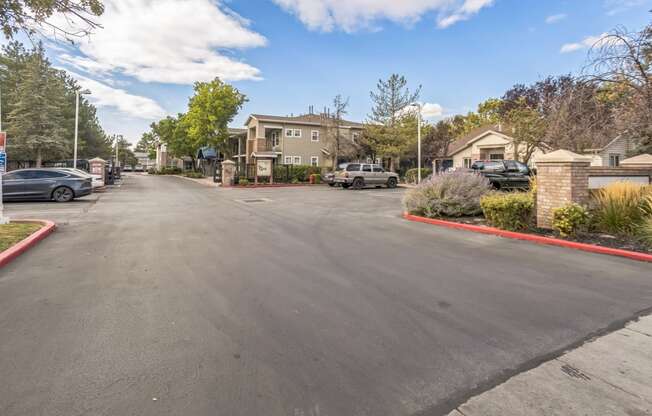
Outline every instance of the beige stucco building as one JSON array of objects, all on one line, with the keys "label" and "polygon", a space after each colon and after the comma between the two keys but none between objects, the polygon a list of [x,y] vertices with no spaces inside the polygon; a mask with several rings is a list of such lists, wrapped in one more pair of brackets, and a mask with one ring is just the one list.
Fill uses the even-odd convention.
[{"label": "beige stucco building", "polygon": [[[241,164],[245,163],[249,164],[254,163],[256,159],[273,159],[277,164],[308,165],[323,167],[331,167],[333,162],[333,118],[323,114],[310,114],[286,117],[255,114],[251,114],[245,123],[246,133],[238,142],[236,161]],[[340,137],[353,143],[360,137],[364,126],[360,123],[342,120],[340,127]]]},{"label": "beige stucco building", "polygon": [[[459,168],[470,168],[474,161],[481,160],[487,160],[514,159],[515,154],[514,150],[514,139],[508,135],[502,125],[492,125],[480,128],[473,131],[452,143],[449,148],[447,157],[436,162],[440,164],[439,169],[448,167]],[[526,145],[520,145],[518,150],[519,152],[519,160],[526,151]],[[535,149],[530,160],[544,153],[541,149]]]}]

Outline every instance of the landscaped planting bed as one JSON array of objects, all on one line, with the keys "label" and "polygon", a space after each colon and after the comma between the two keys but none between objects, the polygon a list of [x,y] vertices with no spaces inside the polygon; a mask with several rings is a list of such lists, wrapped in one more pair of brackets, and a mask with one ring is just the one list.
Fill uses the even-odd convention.
[{"label": "landscaped planting bed", "polygon": [[23,240],[41,228],[44,225],[40,223],[11,223],[0,225],[0,252],[9,248]]},{"label": "landscaped planting bed", "polygon": [[652,186],[644,186],[628,182],[617,182],[594,192],[587,206],[572,204],[554,210],[553,230],[537,228],[535,219],[536,183],[534,182],[529,192],[498,192],[491,189],[486,179],[473,173],[445,173],[434,177],[407,192],[403,202],[406,212],[413,215],[479,226],[490,227],[511,231],[624,250],[652,253]]}]

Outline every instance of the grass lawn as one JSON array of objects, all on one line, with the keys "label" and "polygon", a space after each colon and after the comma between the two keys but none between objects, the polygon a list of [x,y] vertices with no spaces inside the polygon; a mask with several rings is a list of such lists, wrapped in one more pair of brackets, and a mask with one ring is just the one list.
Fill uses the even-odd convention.
[{"label": "grass lawn", "polygon": [[30,235],[42,227],[43,225],[39,223],[11,223],[9,224],[0,225],[0,251],[3,251],[7,249]]}]

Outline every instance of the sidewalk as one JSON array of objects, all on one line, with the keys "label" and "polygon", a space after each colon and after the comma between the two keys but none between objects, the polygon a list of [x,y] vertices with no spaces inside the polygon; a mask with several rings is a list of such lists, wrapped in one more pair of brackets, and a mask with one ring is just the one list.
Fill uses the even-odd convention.
[{"label": "sidewalk", "polygon": [[637,416],[652,415],[652,316],[647,316],[617,331],[589,342],[580,347],[524,373],[519,374],[506,382],[468,401],[449,414],[449,416],[491,416],[562,415],[603,416],[616,415]]}]

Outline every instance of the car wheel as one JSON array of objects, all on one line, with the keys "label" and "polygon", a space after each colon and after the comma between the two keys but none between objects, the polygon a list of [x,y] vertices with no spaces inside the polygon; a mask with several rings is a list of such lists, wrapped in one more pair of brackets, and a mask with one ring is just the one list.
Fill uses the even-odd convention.
[{"label": "car wheel", "polygon": [[392,177],[388,179],[387,186],[389,188],[395,188],[397,186],[397,182],[396,178]]},{"label": "car wheel", "polygon": [[65,186],[62,186],[55,189],[52,194],[52,199],[56,202],[68,202],[74,199],[74,192],[69,188]]},{"label": "car wheel", "polygon": [[333,183],[328,183],[328,184],[330,187],[334,187],[336,185]]},{"label": "car wheel", "polygon": [[501,184],[498,182],[492,182],[491,184],[495,190],[501,190]]},{"label": "car wheel", "polygon": [[350,184],[343,183],[341,186],[343,189],[348,189],[350,186]]},{"label": "car wheel", "polygon": [[364,186],[364,179],[362,178],[355,178],[352,185],[354,189],[359,190],[363,188]]}]

